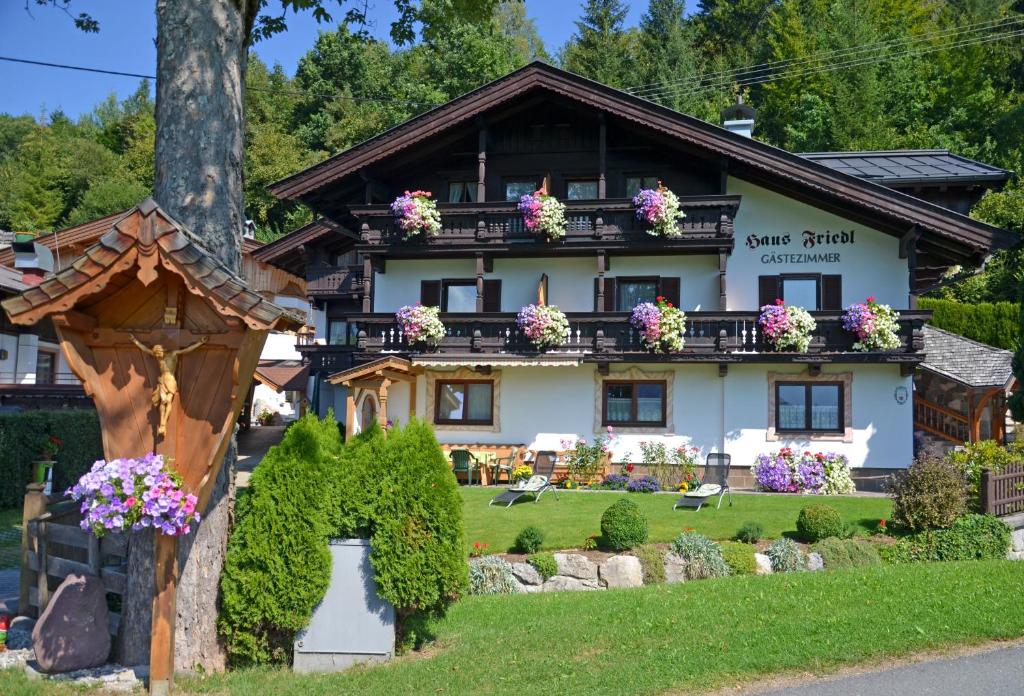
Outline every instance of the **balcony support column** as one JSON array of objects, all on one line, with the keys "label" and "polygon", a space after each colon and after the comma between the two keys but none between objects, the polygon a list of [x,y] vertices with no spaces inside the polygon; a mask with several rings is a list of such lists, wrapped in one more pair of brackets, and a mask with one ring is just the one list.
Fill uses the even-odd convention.
[{"label": "balcony support column", "polygon": [[605,273],[607,269],[606,258],[606,254],[604,250],[599,250],[597,257],[597,277],[596,304],[595,311],[599,312],[603,312],[605,307]]},{"label": "balcony support column", "polygon": [[485,263],[484,254],[478,251],[475,256],[476,290],[476,311],[478,314],[484,312],[484,283]]},{"label": "balcony support column", "polygon": [[370,313],[373,311],[372,302],[372,294],[373,278],[374,274],[372,262],[369,256],[365,256],[363,260],[363,285],[362,308],[363,313]]},{"label": "balcony support column", "polygon": [[599,136],[598,140],[599,158],[598,198],[602,200],[606,198],[606,131],[607,131],[605,114],[602,111],[599,115]]},{"label": "balcony support column", "polygon": [[476,202],[484,202],[486,199],[486,170],[487,148],[487,140],[488,132],[485,124],[481,121],[479,124],[478,147],[478,167],[477,190]]},{"label": "balcony support column", "polygon": [[915,225],[900,239],[899,250],[899,257],[907,259],[908,273],[908,287],[909,291],[908,300],[908,308],[913,310],[918,308],[918,297],[916,292],[917,278],[917,264],[918,266],[916,244],[920,236],[920,233]]},{"label": "balcony support column", "polygon": [[727,311],[728,307],[727,298],[727,282],[726,278],[728,255],[725,251],[719,251],[719,287],[720,291],[719,304],[719,311]]}]

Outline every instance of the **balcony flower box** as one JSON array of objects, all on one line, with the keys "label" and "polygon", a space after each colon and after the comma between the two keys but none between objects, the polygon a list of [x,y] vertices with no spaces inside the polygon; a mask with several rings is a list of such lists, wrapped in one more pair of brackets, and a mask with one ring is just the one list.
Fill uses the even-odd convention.
[{"label": "balcony flower box", "polygon": [[445,337],[445,328],[439,317],[439,307],[425,306],[417,303],[413,305],[407,305],[402,307],[396,312],[395,317],[405,339],[410,344],[421,344],[428,347],[434,347]]},{"label": "balcony flower box", "polygon": [[539,350],[543,350],[560,346],[566,341],[570,330],[567,318],[556,306],[531,304],[521,308],[517,318],[517,325],[533,345]]},{"label": "balcony flower box", "polygon": [[652,189],[641,189],[633,199],[636,217],[649,225],[648,233],[654,236],[661,236],[669,238],[677,238],[682,234],[677,221],[686,216],[682,211],[678,197],[659,182],[658,188]]},{"label": "balcony flower box", "polygon": [[401,196],[397,197],[391,205],[391,210],[395,217],[396,222],[403,232],[406,239],[422,234],[428,236],[437,236],[440,232],[442,227],[440,214],[430,192],[418,190],[411,192],[407,191]]},{"label": "balcony flower box", "polygon": [[657,353],[677,353],[682,351],[685,343],[686,319],[685,314],[662,296],[658,296],[655,303],[648,302],[640,303],[634,308],[630,319],[631,323],[640,333],[641,340],[645,347]]},{"label": "balcony flower box", "polygon": [[843,328],[855,334],[858,339],[853,345],[854,350],[863,351],[882,351],[899,349],[901,345],[898,335],[900,314],[888,305],[877,303],[873,297],[868,297],[865,303],[856,303],[847,307],[842,318]]},{"label": "balcony flower box", "polygon": [[531,232],[545,236],[549,242],[565,237],[566,229],[565,206],[553,196],[547,195],[545,190],[541,188],[533,193],[522,196],[518,204],[518,210],[523,216],[525,226]]},{"label": "balcony flower box", "polygon": [[782,299],[777,299],[775,305],[766,305],[760,308],[761,313],[758,319],[758,325],[767,343],[776,351],[790,351],[806,353],[809,347],[812,333],[818,328],[814,319],[804,308],[793,306],[786,306]]}]

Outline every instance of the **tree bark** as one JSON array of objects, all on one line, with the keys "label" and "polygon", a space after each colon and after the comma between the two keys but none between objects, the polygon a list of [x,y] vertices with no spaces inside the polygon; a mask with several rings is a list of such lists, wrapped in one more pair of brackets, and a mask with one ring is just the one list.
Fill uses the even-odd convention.
[{"label": "tree bark", "polygon": [[[154,198],[166,212],[190,229],[205,248],[236,273],[240,270],[242,233],[245,221],[243,195],[244,127],[244,83],[247,60],[247,22],[242,12],[250,4],[241,0],[157,0],[156,141]],[[220,469],[215,489],[196,532],[179,540],[180,579],[176,596],[175,671],[223,671],[227,659],[216,629],[220,575],[224,561],[234,496],[235,445],[233,441]],[[149,663],[154,541],[152,532],[133,535],[129,551],[128,578],[119,639],[120,662],[130,665]]]}]

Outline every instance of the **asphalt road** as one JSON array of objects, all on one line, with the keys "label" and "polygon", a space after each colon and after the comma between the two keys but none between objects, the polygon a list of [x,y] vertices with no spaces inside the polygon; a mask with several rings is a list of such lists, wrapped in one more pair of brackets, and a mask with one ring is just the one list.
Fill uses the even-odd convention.
[{"label": "asphalt road", "polygon": [[882,671],[822,680],[779,690],[758,693],[764,696],[964,696],[1024,696],[1024,645],[965,656],[919,663]]}]

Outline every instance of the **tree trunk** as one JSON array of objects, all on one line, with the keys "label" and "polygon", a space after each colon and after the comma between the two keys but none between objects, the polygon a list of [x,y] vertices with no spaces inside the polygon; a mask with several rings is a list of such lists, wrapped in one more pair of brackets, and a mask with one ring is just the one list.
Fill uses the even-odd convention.
[{"label": "tree trunk", "polygon": [[[157,63],[155,199],[162,208],[192,231],[205,248],[236,273],[240,270],[241,240],[245,220],[243,198],[244,124],[244,83],[248,46],[242,0],[157,0]],[[175,671],[223,671],[226,660],[216,629],[220,575],[224,560],[234,494],[234,468],[237,452],[232,442],[218,475],[217,484],[196,532],[179,540],[180,580],[178,584],[175,641]],[[119,637],[121,662],[131,665],[149,663],[154,541],[152,533],[134,534],[129,553],[128,582]]]}]

